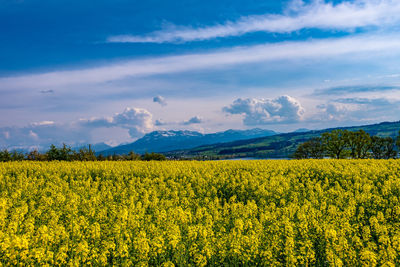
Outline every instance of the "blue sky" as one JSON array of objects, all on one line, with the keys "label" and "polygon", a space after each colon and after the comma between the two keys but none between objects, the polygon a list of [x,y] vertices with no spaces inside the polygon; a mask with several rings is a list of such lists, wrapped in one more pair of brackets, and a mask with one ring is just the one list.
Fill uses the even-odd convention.
[{"label": "blue sky", "polygon": [[0,147],[43,147],[64,142],[71,144],[106,142],[113,145],[134,140],[149,132],[156,130],[182,129],[211,132],[233,129],[263,128],[286,132],[300,128],[319,129],[328,127],[365,124],[386,121],[397,121],[400,107],[400,33],[400,3],[394,0],[310,1],[203,0],[167,1],[154,0],[142,1],[76,1],[0,0],[0,128]]}]

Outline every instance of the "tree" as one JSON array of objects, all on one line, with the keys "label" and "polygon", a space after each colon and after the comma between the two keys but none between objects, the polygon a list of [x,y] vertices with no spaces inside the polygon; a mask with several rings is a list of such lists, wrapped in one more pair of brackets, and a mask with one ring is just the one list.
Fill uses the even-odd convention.
[{"label": "tree", "polygon": [[385,151],[385,147],[383,138],[378,136],[373,136],[371,139],[371,149],[372,157],[376,159],[383,159],[384,157]]},{"label": "tree", "polygon": [[46,153],[47,157],[49,161],[55,160],[59,160],[60,157],[59,152],[59,151],[56,146],[52,144],[50,147],[50,148]]},{"label": "tree", "polygon": [[98,154],[97,156],[97,160],[100,161],[105,161],[107,158],[101,154]]},{"label": "tree", "polygon": [[370,150],[371,144],[371,136],[363,130],[361,130],[354,132],[345,130],[344,132],[343,130],[343,137],[347,146],[350,150],[350,154],[352,158],[367,158],[368,156],[368,151]]},{"label": "tree", "polygon": [[326,132],[322,134],[322,140],[327,156],[338,159],[343,158],[345,158],[346,154],[345,150],[347,146],[347,144],[344,131],[339,129],[330,132]]},{"label": "tree", "polygon": [[398,150],[400,151],[400,130],[399,133],[396,139],[396,145]]},{"label": "tree", "polygon": [[388,137],[384,138],[384,145],[385,151],[384,158],[387,159],[396,158],[397,154],[397,151],[395,149],[395,140],[391,137]]},{"label": "tree", "polygon": [[46,154],[42,154],[36,149],[31,151],[27,154],[26,158],[27,160],[38,161],[43,161],[47,160],[47,156]]},{"label": "tree", "polygon": [[127,160],[140,160],[141,158],[142,157],[138,154],[137,154],[132,151],[130,151],[127,157]]},{"label": "tree", "polygon": [[122,155],[116,154],[115,153],[110,157],[112,158],[108,160],[116,161],[120,161],[124,160],[124,157]]},{"label": "tree", "polygon": [[294,154],[295,159],[306,159],[311,158],[318,159],[322,159],[324,155],[324,147],[322,141],[322,139],[318,137],[309,140],[299,145]]},{"label": "tree", "polygon": [[58,160],[71,161],[73,158],[74,154],[71,148],[65,144],[64,143],[62,148],[58,148],[54,145],[53,144],[49,147],[51,148],[46,152],[47,158],[49,161]]},{"label": "tree", "polygon": [[373,158],[378,159],[386,159],[395,158],[397,154],[394,144],[395,142],[393,138],[389,137],[385,137],[373,136],[372,139],[371,146],[371,150]]},{"label": "tree", "polygon": [[4,151],[0,151],[0,162],[4,162],[11,161],[11,156],[10,152],[6,149],[2,150]]},{"label": "tree", "polygon": [[90,144],[89,143],[88,148],[84,147],[80,149],[78,153],[76,153],[76,160],[83,161],[93,161],[97,160],[95,153],[95,152],[92,148]]},{"label": "tree", "polygon": [[12,150],[11,157],[11,161],[21,161],[25,159],[24,153],[20,152],[16,150],[14,150],[13,152]]}]

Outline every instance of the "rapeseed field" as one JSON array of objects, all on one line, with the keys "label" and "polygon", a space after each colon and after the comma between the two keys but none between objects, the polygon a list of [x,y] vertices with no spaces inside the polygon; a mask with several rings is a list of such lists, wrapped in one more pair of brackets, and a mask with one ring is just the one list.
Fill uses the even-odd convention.
[{"label": "rapeseed field", "polygon": [[400,160],[295,160],[261,161],[229,161],[207,162],[183,161],[149,162],[128,161],[118,162],[22,162],[0,163],[0,265],[66,265],[179,266],[251,266],[255,265],[270,266],[318,265],[323,266],[400,266]]}]

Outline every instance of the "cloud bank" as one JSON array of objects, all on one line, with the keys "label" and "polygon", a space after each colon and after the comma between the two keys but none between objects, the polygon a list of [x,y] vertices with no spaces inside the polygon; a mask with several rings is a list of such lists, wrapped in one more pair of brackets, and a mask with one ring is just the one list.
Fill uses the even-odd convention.
[{"label": "cloud bank", "polygon": [[82,119],[68,123],[61,124],[50,121],[44,121],[36,123],[32,123],[24,127],[6,127],[0,128],[0,148],[7,148],[11,147],[18,148],[46,148],[51,144],[59,145],[65,143],[74,146],[91,143],[91,133],[101,128],[119,128],[128,130],[129,134],[132,138],[137,138],[146,133],[152,131],[154,127],[151,113],[145,109],[128,107],[121,113],[117,113],[110,117],[103,117],[86,119]]},{"label": "cloud bank", "polygon": [[240,114],[244,116],[243,121],[244,124],[249,126],[258,125],[263,125],[277,123],[293,123],[298,122],[303,118],[304,110],[299,101],[292,97],[285,95],[274,99],[260,99],[252,98],[242,99],[240,98],[236,100],[229,106],[223,108],[223,111],[229,114]]},{"label": "cloud bank", "polygon": [[38,123],[33,123],[24,127],[4,127],[0,128],[0,149],[7,148],[22,148],[20,149],[47,148],[50,144],[61,145],[63,142],[71,145],[86,143],[90,140],[90,132],[72,124],[63,124],[44,122],[40,122]]},{"label": "cloud bank", "polygon": [[253,32],[285,33],[289,33],[303,29],[314,28],[325,30],[336,30],[351,31],[357,28],[370,27],[376,26],[379,27],[391,25],[400,22],[400,2],[396,0],[366,0],[346,1],[336,4],[324,1],[315,0],[308,4],[303,1],[292,1],[284,13],[280,15],[276,14],[269,14],[243,17],[236,21],[228,21],[224,23],[200,28],[172,26],[163,30],[154,32],[144,36],[126,35],[111,36],[106,41],[113,43],[117,42],[124,43],[155,43],[178,42],[184,42],[208,40],[216,38],[238,36]]}]

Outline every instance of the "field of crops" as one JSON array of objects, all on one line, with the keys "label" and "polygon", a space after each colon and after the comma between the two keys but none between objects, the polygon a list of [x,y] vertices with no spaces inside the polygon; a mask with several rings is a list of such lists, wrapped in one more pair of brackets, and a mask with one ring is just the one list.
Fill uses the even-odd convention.
[{"label": "field of crops", "polygon": [[330,265],[341,266],[380,265],[391,266],[400,265],[400,160],[293,160],[286,161],[160,162],[26,162],[0,163],[0,264],[42,265],[46,264],[69,265],[92,264],[188,266],[221,265]]}]

